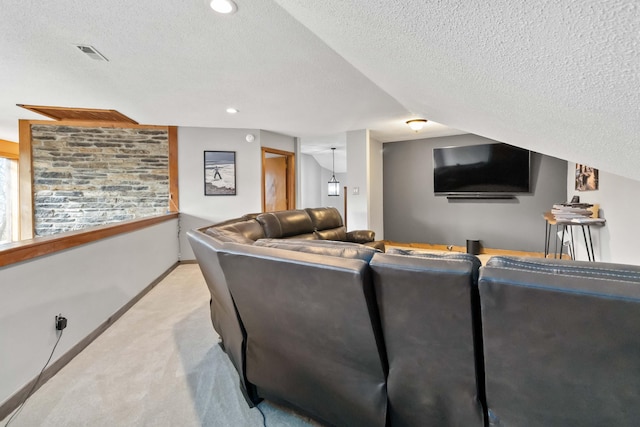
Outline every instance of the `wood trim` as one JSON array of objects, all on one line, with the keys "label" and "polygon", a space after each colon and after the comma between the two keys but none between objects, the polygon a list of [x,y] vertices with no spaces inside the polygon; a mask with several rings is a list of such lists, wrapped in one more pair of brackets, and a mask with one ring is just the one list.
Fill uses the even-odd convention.
[{"label": "wood trim", "polygon": [[296,208],[296,197],[295,164],[295,153],[290,153],[287,157],[287,209],[291,210]]},{"label": "wood trim", "polygon": [[57,121],[70,120],[95,121],[95,120],[112,122],[137,124],[139,123],[116,110],[110,109],[76,108],[70,107],[48,106],[37,106],[33,105],[17,104],[17,106],[24,108],[28,110],[51,118]]},{"label": "wood trim", "polygon": [[17,143],[1,139],[0,140],[0,157],[8,158],[16,161],[19,157],[19,144]]},{"label": "wood trim", "polygon": [[33,224],[34,207],[33,206],[33,192],[32,149],[31,142],[32,138],[31,131],[31,121],[27,120],[19,120],[19,184],[20,232],[19,236],[21,240],[33,238],[34,233]]},{"label": "wood trim", "polygon": [[99,121],[79,120],[62,120],[58,121],[50,120],[24,120],[33,125],[69,126],[84,127],[95,127],[118,128],[156,129],[161,130],[166,130],[169,126],[157,125],[143,125],[124,122]]},{"label": "wood trim", "polygon": [[169,195],[170,193],[169,208],[170,212],[179,212],[179,197],[178,164],[178,128],[175,126],[169,126],[168,129],[169,157]]},{"label": "wood trim", "polygon": [[261,211],[264,212],[266,211],[266,197],[265,190],[266,178],[265,174],[266,168],[266,150],[263,146],[261,149]]},{"label": "wood trim", "polygon": [[261,190],[262,212],[265,212],[266,206],[265,183],[266,157],[266,153],[281,155],[286,157],[287,163],[287,209],[291,210],[296,208],[296,198],[295,165],[295,153],[287,151],[266,147],[261,147]]},{"label": "wood trim", "polygon": [[0,245],[0,267],[29,260],[35,258],[89,243],[113,236],[134,231],[173,219],[178,217],[178,212],[155,216],[99,226],[84,230],[75,231],[56,235],[41,237]]},{"label": "wood trim", "polygon": [[[451,246],[435,244],[419,243],[403,243],[385,240],[384,241],[385,245],[421,249],[442,251],[449,252],[459,252],[466,253],[466,246]],[[531,252],[511,250],[486,248],[482,247],[481,248],[480,254],[489,255],[522,256],[544,258],[544,253],[540,252]]]},{"label": "wood trim", "polygon": [[140,292],[88,335],[80,341],[46,369],[42,374],[39,383],[35,385],[37,377],[32,380],[15,393],[0,406],[0,419],[4,419],[14,411],[22,402],[27,396],[31,388],[35,386],[33,393],[37,390],[72,360],[76,356],[104,332],[144,296],[165,278],[181,263],[177,262],[168,269]]}]

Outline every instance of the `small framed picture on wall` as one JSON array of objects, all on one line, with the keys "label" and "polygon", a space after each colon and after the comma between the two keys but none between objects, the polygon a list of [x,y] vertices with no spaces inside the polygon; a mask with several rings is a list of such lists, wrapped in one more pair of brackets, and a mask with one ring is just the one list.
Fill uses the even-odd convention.
[{"label": "small framed picture on wall", "polygon": [[599,176],[598,169],[588,166],[580,164],[576,164],[575,177],[575,190],[580,191],[589,191],[598,190],[599,184]]},{"label": "small framed picture on wall", "polygon": [[235,161],[236,152],[232,151],[204,151],[204,178],[205,196],[230,195],[236,195],[236,159]]}]

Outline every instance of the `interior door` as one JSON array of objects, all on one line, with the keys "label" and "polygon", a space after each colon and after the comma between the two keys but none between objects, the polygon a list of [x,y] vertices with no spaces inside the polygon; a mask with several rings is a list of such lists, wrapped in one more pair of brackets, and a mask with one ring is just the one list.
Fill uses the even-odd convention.
[{"label": "interior door", "polygon": [[285,156],[274,155],[265,159],[265,211],[287,210],[287,165]]},{"label": "interior door", "polygon": [[265,148],[263,148],[263,159],[262,163],[263,167],[263,212],[293,209],[295,208],[294,167],[294,154],[289,152]]}]

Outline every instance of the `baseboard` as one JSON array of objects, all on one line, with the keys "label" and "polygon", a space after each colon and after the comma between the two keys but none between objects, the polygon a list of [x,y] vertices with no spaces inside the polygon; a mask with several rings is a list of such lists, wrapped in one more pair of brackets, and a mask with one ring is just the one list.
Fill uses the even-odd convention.
[{"label": "baseboard", "polygon": [[[80,341],[46,369],[42,374],[39,382],[34,389],[34,393],[85,348],[105,331],[143,297],[175,269],[178,265],[187,263],[189,262],[177,262],[168,269],[140,292],[88,335]],[[35,383],[37,376],[25,385],[17,392],[7,399],[0,407],[0,420],[4,420],[9,415],[20,405]]]}]

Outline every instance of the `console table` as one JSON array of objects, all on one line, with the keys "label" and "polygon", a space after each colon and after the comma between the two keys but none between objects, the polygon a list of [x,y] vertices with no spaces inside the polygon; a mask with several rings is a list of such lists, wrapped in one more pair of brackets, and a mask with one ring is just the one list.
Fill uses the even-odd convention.
[{"label": "console table", "polygon": [[556,225],[556,233],[559,227],[562,227],[562,233],[559,257],[557,253],[557,236],[555,240],[554,253],[554,258],[562,258],[565,232],[570,233],[571,239],[570,253],[569,254],[572,259],[575,259],[573,226],[580,226],[583,234],[587,255],[589,261],[595,261],[595,257],[590,226],[605,226],[606,220],[602,218],[594,218],[590,217],[569,219],[556,219],[554,215],[550,212],[545,212],[543,216],[545,220],[545,258],[550,254],[549,249],[551,238],[551,230],[553,225]]}]

